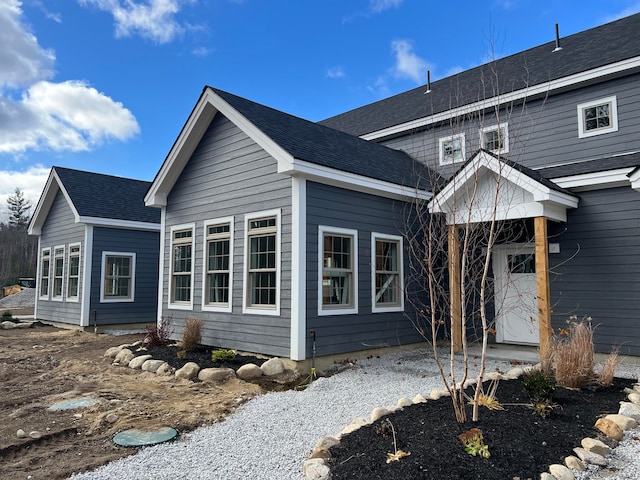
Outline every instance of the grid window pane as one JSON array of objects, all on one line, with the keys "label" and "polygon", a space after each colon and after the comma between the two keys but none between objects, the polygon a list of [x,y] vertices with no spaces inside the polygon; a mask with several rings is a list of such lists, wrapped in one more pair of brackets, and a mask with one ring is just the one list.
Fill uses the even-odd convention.
[{"label": "grid window pane", "polygon": [[584,113],[585,131],[594,130],[602,128],[607,128],[611,125],[610,108],[610,103],[587,108],[584,109]]},{"label": "grid window pane", "polygon": [[106,298],[130,298],[132,291],[131,287],[132,281],[132,265],[133,257],[127,256],[107,256],[105,260],[105,275],[103,296]]},{"label": "grid window pane", "polygon": [[353,306],[353,237],[343,235],[325,234],[323,240],[323,261],[322,284],[322,304],[328,306]]},{"label": "grid window pane", "polygon": [[375,256],[376,271],[375,278],[375,301],[376,305],[398,305],[400,302],[400,279],[399,256],[399,242],[392,240],[376,240],[375,247],[376,251]]},{"label": "grid window pane", "polygon": [[249,245],[248,272],[248,303],[253,306],[276,306],[277,300],[277,217],[269,217],[249,221],[248,241]]},{"label": "grid window pane", "polygon": [[230,296],[230,251],[231,247],[230,232],[230,224],[222,224],[207,227],[208,236],[207,247],[207,267],[205,304],[228,304]]}]

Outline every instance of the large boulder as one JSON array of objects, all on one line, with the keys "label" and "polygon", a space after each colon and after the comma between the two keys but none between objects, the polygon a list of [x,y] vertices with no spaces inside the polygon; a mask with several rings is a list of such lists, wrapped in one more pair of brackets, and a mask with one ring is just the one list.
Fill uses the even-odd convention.
[{"label": "large boulder", "polygon": [[187,362],[182,368],[178,369],[175,373],[175,378],[183,379],[192,380],[196,378],[200,370],[200,366],[194,362]]},{"label": "large boulder", "polygon": [[263,373],[262,369],[258,366],[252,363],[244,365],[239,368],[236,373],[237,377],[243,380],[250,380],[261,377]]},{"label": "large boulder", "polygon": [[149,360],[153,357],[152,356],[147,354],[148,355],[143,355],[133,358],[129,363],[129,368],[134,369],[141,369],[143,364],[148,360]]},{"label": "large boulder", "polygon": [[198,375],[198,379],[204,382],[211,382],[222,381],[226,380],[235,376],[234,370],[230,368],[207,368],[199,371]]},{"label": "large boulder", "polygon": [[268,360],[260,367],[264,375],[268,376],[272,376],[277,375],[283,373],[285,369],[283,363],[281,359],[277,357]]}]

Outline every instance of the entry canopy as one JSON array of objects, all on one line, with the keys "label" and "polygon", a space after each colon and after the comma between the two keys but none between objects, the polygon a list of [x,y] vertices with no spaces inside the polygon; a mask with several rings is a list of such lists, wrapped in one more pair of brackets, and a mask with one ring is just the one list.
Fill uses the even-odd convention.
[{"label": "entry canopy", "polygon": [[533,170],[484,150],[478,150],[429,202],[429,210],[433,213],[445,213],[448,224],[464,224],[468,222],[475,223],[491,221],[495,215],[495,220],[507,220],[538,217],[546,217],[554,221],[567,222],[566,209],[578,207],[578,198],[570,192],[562,188]]}]

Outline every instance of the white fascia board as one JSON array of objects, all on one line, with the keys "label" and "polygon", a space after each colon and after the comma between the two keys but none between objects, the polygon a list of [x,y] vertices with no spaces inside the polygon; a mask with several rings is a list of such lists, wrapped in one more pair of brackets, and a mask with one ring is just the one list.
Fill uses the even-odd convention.
[{"label": "white fascia board", "polygon": [[446,212],[447,225],[458,224],[488,222],[494,220],[513,220],[525,218],[546,217],[551,220],[562,222],[566,222],[566,210],[551,202],[532,202],[520,203],[512,205],[500,205],[496,207],[487,207],[474,209],[470,212],[466,210],[459,212]]},{"label": "white fascia board", "polygon": [[425,191],[388,182],[319,165],[302,160],[294,159],[291,170],[278,172],[280,173],[303,177],[309,180],[338,187],[393,199],[402,200],[417,199],[428,200],[433,196],[432,192]]},{"label": "white fascia board", "polygon": [[634,170],[634,167],[627,167],[623,168],[605,171],[553,178],[550,180],[562,188],[576,190],[588,190],[619,187],[622,186],[628,186],[630,181],[634,183],[628,175]]},{"label": "white fascia board", "polygon": [[161,224],[150,223],[146,222],[122,220],[105,218],[82,216],[77,221],[77,223],[84,223],[89,225],[136,230],[159,231],[161,230]]},{"label": "white fascia board", "polygon": [[78,223],[80,217],[76,208],[54,169],[52,169],[44,188],[29,225],[28,230],[28,235],[40,235],[42,227],[55,200],[56,194],[60,188],[74,216],[75,223]]},{"label": "white fascia board", "polygon": [[548,94],[558,89],[564,89],[584,82],[634,69],[640,67],[640,56],[618,62],[568,76],[559,79],[476,102],[460,107],[451,109],[441,113],[415,120],[363,135],[360,137],[367,140],[374,140],[421,128],[453,118],[488,108],[492,108],[502,104],[506,104],[541,94]]}]

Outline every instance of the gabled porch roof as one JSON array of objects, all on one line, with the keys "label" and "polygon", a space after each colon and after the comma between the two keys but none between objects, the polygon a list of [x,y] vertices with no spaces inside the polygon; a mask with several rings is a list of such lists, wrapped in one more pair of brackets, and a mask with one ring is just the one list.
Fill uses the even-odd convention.
[{"label": "gabled porch roof", "polygon": [[446,214],[448,224],[458,224],[484,222],[494,220],[507,220],[524,218],[543,217],[562,222],[566,222],[566,209],[578,207],[578,197],[555,184],[537,172],[485,150],[478,150],[430,201],[429,208],[432,213],[442,213]]}]

